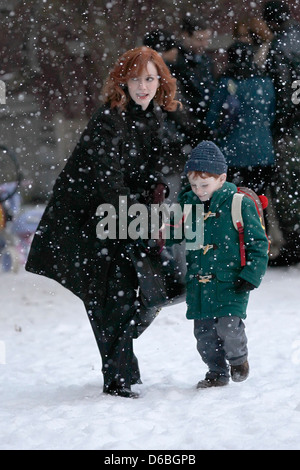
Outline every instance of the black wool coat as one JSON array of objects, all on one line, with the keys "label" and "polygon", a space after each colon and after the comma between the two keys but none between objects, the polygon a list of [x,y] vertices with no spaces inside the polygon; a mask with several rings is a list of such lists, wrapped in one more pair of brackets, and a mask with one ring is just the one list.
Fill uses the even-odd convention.
[{"label": "black wool coat", "polygon": [[133,204],[151,202],[151,196],[158,183],[164,181],[160,176],[162,146],[161,142],[162,120],[162,111],[155,103],[151,103],[145,112],[131,100],[127,110],[123,112],[116,108],[111,109],[108,105],[101,107],[93,116],[63,170],[56,181],[51,196],[33,240],[26,265],[26,270],[55,280],[71,291],[85,302],[96,301],[98,305],[105,304],[107,279],[111,261],[120,244],[127,244],[130,240],[99,239],[96,235],[96,227],[99,219],[96,215],[97,207],[104,203],[112,203],[118,214],[119,196],[127,196],[128,207]]}]

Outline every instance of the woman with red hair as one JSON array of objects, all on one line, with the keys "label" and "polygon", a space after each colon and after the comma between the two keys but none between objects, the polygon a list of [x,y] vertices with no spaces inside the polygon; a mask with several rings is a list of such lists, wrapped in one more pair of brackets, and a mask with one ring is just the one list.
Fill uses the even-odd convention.
[{"label": "woman with red hair", "polygon": [[[176,92],[176,79],[172,77],[167,66],[160,55],[152,49],[144,46],[127,51],[124,55],[122,55],[110,73],[103,90],[105,102],[110,104],[112,108],[117,107],[123,110],[127,108],[130,99],[136,100],[130,93],[130,84],[135,81],[145,73],[151,77],[147,80],[148,84],[154,82],[155,92],[155,102],[166,111],[176,111],[178,104],[174,99]],[[138,101],[136,103],[141,105],[145,110],[151,100],[146,100],[147,106],[143,103]]]},{"label": "woman with red hair", "polygon": [[[160,55],[149,47],[140,47],[124,53],[112,69],[105,84],[102,95],[104,103],[91,119],[74,151],[54,185],[53,193],[33,241],[26,267],[27,270],[54,279],[70,290],[84,302],[102,359],[102,369],[104,381],[104,393],[125,397],[137,397],[131,389],[132,384],[140,383],[140,374],[137,359],[133,352],[133,341],[146,329],[157,314],[157,308],[146,308],[138,295],[138,276],[127,254],[128,245],[138,242],[116,232],[111,234],[109,223],[106,232],[107,238],[98,237],[97,227],[101,220],[97,207],[109,204],[115,208],[116,220],[120,220],[119,201],[126,198],[128,213],[134,203],[147,204],[162,202],[164,185],[160,170],[162,163],[162,110],[173,111],[180,105],[174,99],[176,91],[176,81],[171,75]],[[151,249],[159,248],[151,244]]]}]

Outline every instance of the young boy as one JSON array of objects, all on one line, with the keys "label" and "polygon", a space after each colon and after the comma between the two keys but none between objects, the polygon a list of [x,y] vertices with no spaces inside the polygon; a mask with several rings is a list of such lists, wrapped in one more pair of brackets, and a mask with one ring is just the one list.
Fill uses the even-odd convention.
[{"label": "young boy", "polygon": [[[231,208],[233,196],[238,190],[234,184],[226,182],[227,166],[224,156],[220,150],[213,142],[203,141],[192,151],[184,169],[190,184],[179,194],[179,201],[182,206],[186,204],[203,204],[205,213],[204,232],[204,244],[198,249],[186,250],[187,272],[187,319],[194,319],[194,333],[197,340],[197,349],[209,369],[205,378],[197,384],[198,389],[228,385],[230,376],[234,382],[241,382],[248,377],[249,371],[247,341],[244,323],[250,290],[258,287],[266,270],[268,261],[268,241],[253,201],[245,196],[242,201],[242,212],[244,223],[244,232],[246,252],[246,266],[241,267],[239,236],[232,222]],[[197,225],[193,219],[194,231]]]}]

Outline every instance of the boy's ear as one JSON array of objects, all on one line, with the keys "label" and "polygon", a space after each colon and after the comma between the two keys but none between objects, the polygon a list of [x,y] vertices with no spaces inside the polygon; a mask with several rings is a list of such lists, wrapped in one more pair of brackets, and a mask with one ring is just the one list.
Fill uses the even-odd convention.
[{"label": "boy's ear", "polygon": [[220,180],[222,184],[225,183],[225,182],[227,178],[227,174],[225,173],[224,173],[220,175]]}]

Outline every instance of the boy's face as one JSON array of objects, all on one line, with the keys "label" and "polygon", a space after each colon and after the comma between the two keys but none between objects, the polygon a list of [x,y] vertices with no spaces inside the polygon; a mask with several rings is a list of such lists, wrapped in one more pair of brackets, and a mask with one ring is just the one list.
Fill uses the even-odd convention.
[{"label": "boy's face", "polygon": [[210,199],[215,191],[221,188],[226,180],[226,175],[225,173],[216,178],[212,176],[205,178],[200,177],[202,176],[197,176],[190,174],[188,177],[191,187],[193,191],[199,198],[203,202],[204,202]]}]

